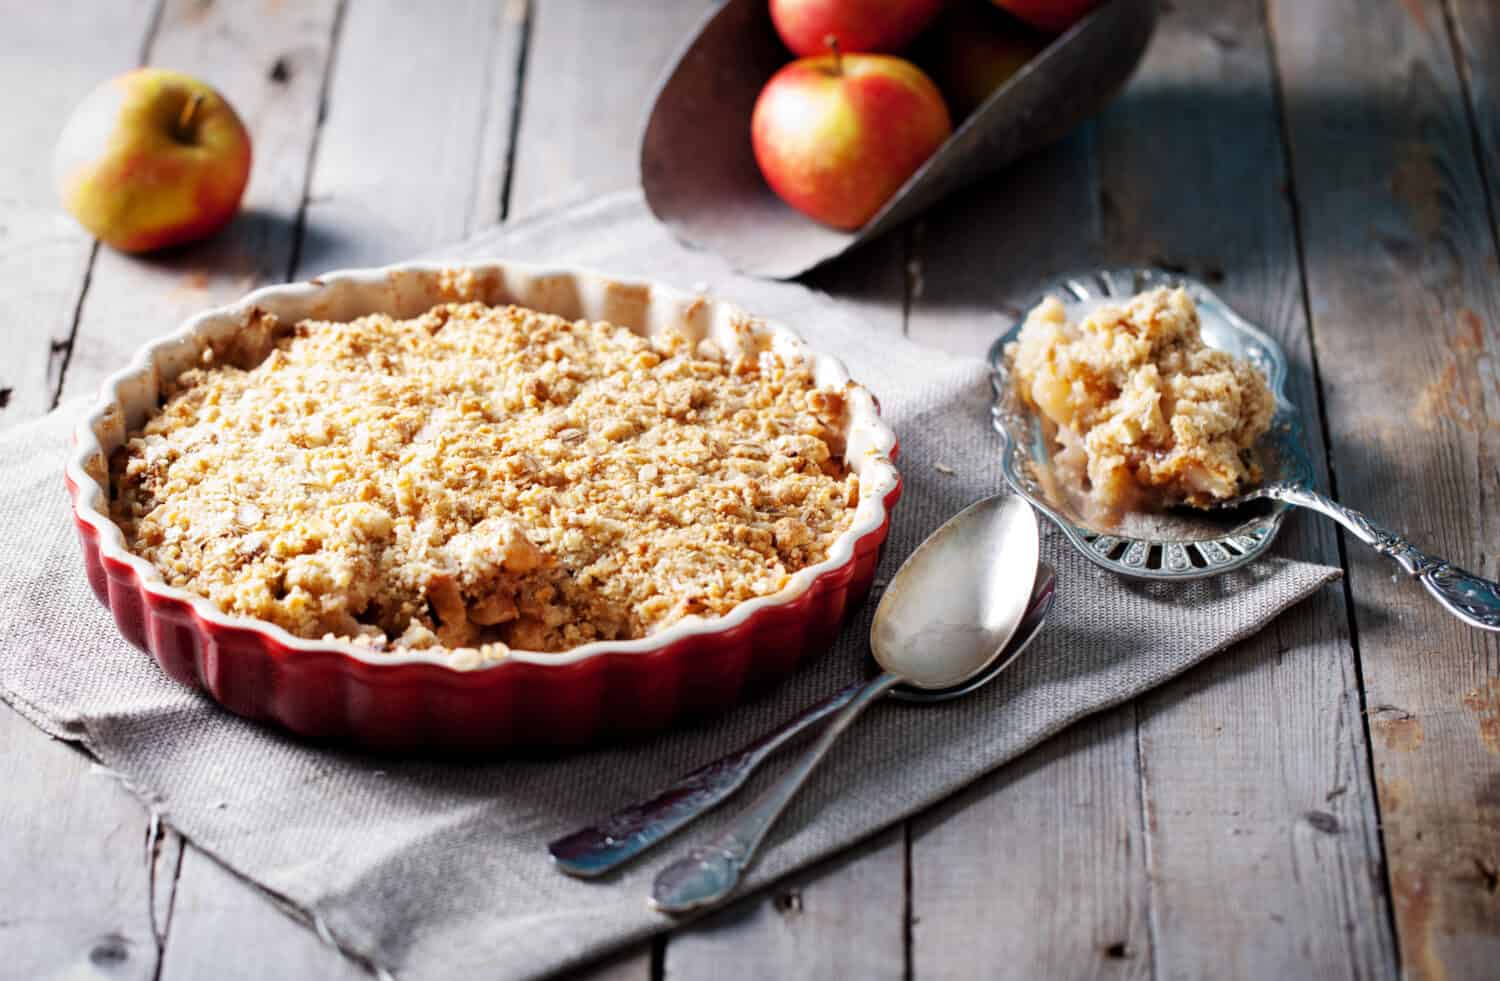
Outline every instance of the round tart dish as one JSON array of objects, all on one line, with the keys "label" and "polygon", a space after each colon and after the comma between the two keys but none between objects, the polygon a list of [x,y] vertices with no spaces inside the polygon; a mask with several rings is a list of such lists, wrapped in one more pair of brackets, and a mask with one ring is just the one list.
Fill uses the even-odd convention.
[{"label": "round tart dish", "polygon": [[[261,289],[230,305],[205,312],[137,353],[127,368],[110,377],[77,428],[66,476],[88,580],[127,640],[150,653],[171,678],[205,692],[234,713],[283,726],[301,737],[387,751],[474,754],[517,749],[570,747],[659,730],[685,718],[718,713],[828,647],[844,618],[868,593],[900,489],[894,433],[880,418],[874,396],[850,380],[841,362],[813,351],[789,328],[755,318],[727,303],[649,283],[623,282],[599,273],[505,262],[479,262],[461,267],[415,264],[333,273],[305,282]],[[722,616],[687,616],[639,639],[589,642],[558,653],[511,650],[497,661],[438,646],[373,648],[352,641],[303,638],[269,621],[227,613],[206,596],[167,584],[154,564],[129,550],[124,532],[111,516],[110,458],[159,408],[172,381],[228,347],[267,313],[290,325],[305,320],[344,322],[373,314],[412,319],[441,304],[471,301],[498,307],[511,304],[568,319],[613,323],[649,339],[672,331],[731,352],[749,336],[763,349],[810,365],[817,387],[842,389],[844,464],[858,479],[860,491],[850,525],[833,540],[824,559],[794,572],[779,591],[740,602]]]}]

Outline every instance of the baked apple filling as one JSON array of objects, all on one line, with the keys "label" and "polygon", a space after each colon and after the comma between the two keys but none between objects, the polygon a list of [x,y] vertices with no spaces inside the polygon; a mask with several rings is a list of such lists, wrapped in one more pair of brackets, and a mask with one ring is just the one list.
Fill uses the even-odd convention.
[{"label": "baked apple filling", "polygon": [[833,541],[851,526],[860,484],[843,460],[844,392],[816,386],[810,366],[770,350],[763,335],[745,326],[736,351],[674,333],[649,340],[612,324],[568,320],[522,308],[458,302],[403,321],[377,314],[350,321],[283,324],[263,312],[228,345],[173,381],[159,410],[112,458],[112,512],[133,551],[150,561],[168,583],[206,596],[223,610],[271,621],[300,636],[350,639],[376,649],[446,647],[497,659],[509,650],[560,651],[591,641],[642,637],[691,615],[722,615],[746,599],[776,593],[798,571],[825,558]]},{"label": "baked apple filling", "polygon": [[1028,314],[1017,340],[1006,347],[1019,396],[1043,415],[1057,443],[1053,474],[1076,501],[1079,494],[1095,517],[1107,521],[1125,511],[1148,511],[1183,503],[1201,507],[1232,497],[1261,478],[1252,448],[1269,427],[1275,404],[1265,379],[1250,362],[1204,345],[1196,306],[1183,289],[1158,288],[1133,297],[1128,303],[1101,305],[1076,322],[1069,319],[1063,303],[1050,296]]}]

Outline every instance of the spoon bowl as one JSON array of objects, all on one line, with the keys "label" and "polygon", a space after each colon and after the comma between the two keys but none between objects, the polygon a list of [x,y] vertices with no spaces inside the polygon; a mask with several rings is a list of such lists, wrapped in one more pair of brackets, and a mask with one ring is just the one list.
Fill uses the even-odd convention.
[{"label": "spoon bowl", "polygon": [[1056,575],[1050,564],[1040,563],[1025,616],[1004,648],[1002,655],[992,660],[986,669],[969,680],[945,688],[925,689],[903,683],[891,688],[889,695],[895,700],[915,704],[932,704],[952,700],[971,693],[988,684],[1006,670],[1030,645],[1040,633],[1052,611],[1056,596]]},{"label": "spoon bowl", "polygon": [[974,678],[1001,654],[1026,615],[1039,562],[1039,534],[1034,510],[1016,495],[987,498],[963,510],[921,543],[902,565],[881,598],[870,631],[874,660],[887,672],[899,676],[904,684],[921,689],[946,689]]}]

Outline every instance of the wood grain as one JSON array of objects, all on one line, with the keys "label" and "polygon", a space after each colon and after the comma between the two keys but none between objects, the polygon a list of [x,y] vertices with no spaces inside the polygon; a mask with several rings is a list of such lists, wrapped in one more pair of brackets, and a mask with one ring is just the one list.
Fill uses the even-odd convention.
[{"label": "wood grain", "polygon": [[325,981],[350,981],[371,977],[371,973],[358,963],[341,956],[311,929],[275,905],[272,900],[191,846],[185,852],[173,902],[171,925],[163,951],[160,981],[192,981],[204,978],[228,981],[267,981],[316,977]]},{"label": "wood grain", "polygon": [[[1138,734],[1157,975],[1167,977],[1391,977],[1396,965],[1383,894],[1377,820],[1342,588],[1331,586],[1238,648],[1143,698]],[[1324,458],[1292,212],[1285,190],[1285,158],[1262,5],[1254,0],[1177,4],[1164,12],[1151,51],[1127,95],[1099,122],[1098,141],[1106,257],[1113,263],[1167,265],[1210,281],[1229,304],[1282,342],[1295,369],[1289,394],[1306,416],[1313,460]],[[1337,542],[1329,524],[1298,515],[1291,520],[1277,548],[1281,555],[1338,565]]]},{"label": "wood grain", "polygon": [[526,83],[521,94],[515,167],[508,216],[519,217],[587,195],[636,185],[639,136],[658,80],[698,22],[712,8],[709,0],[620,4],[598,0],[548,0],[535,4],[526,61]]},{"label": "wood grain", "polygon": [[149,819],[141,804],[112,774],[69,746],[51,739],[8,706],[0,706],[0,783],[5,786],[4,876],[0,876],[0,949],[6,953],[0,975],[17,978],[88,977],[94,972],[122,979],[151,979],[157,967],[164,920],[156,919],[158,891],[169,896],[173,864],[156,862],[148,837]]},{"label": "wood grain", "polygon": [[[1376,557],[1349,543],[1351,609],[1335,587],[1248,644],[1139,702],[1088,722],[911,824],[671,939],[657,956],[641,945],[576,978],[856,976],[1390,976],[1395,969],[1368,756],[1372,754],[1404,973],[1414,978],[1487,976],[1500,949],[1500,645],[1455,625]],[[1281,338],[1297,367],[1293,396],[1311,415],[1325,401],[1332,486],[1440,553],[1493,576],[1500,547],[1500,383],[1500,274],[1494,221],[1500,165],[1500,12],[1475,0],[1269,0],[1271,38],[1254,2],[1178,2],[1126,99],[1066,141],[810,278],[885,328],[961,353],[982,354],[1030,283],[1103,262],[1162,262],[1214,280],[1232,304]],[[152,21],[152,3],[0,3],[0,98],[9,136],[0,146],[0,329],[12,355],[0,367],[0,427],[43,412],[58,389],[84,394],[142,338],[171,328],[183,313],[285,275],[397,259],[455,239],[499,217],[634,183],[637,132],[657,76],[708,0],[649,6],[561,0],[525,0],[453,3],[438,16],[387,0],[349,0],[321,131],[317,120],[335,20],[333,0],[306,5],[167,3],[151,58],[203,74],[226,90],[257,134],[251,210],[207,247],[147,261],[102,252],[88,279],[92,243],[54,208],[47,155],[62,115],[96,81],[136,63]],[[0,941],[17,976],[358,976],[362,973],[254,891],[164,830],[148,849],[148,818],[117,781],[0,708],[0,777],[9,789],[7,867],[0,881]],[[1289,553],[1336,562],[1338,543],[1325,524],[1299,516],[1280,546]],[[1272,95],[1279,81],[1284,109],[1284,146]],[[1298,278],[1298,230],[1308,279]]]},{"label": "wood grain", "polygon": [[986,977],[1143,979],[1153,977],[1138,782],[1134,754],[1136,712],[1127,705],[1074,727],[912,822],[912,964],[915,977],[945,979]]},{"label": "wood grain", "polygon": [[[1311,310],[1337,492],[1348,504],[1382,517],[1437,554],[1493,577],[1500,545],[1500,430],[1494,352],[1500,349],[1500,288],[1493,232],[1444,13],[1438,2],[1328,0],[1315,4],[1277,0],[1270,5],[1291,150]],[[1500,953],[1500,895],[1493,870],[1500,866],[1500,741],[1492,720],[1500,715],[1500,639],[1461,626],[1369,549],[1349,542],[1349,573],[1385,843],[1403,971],[1412,978],[1489,976]]]},{"label": "wood grain", "polygon": [[1453,30],[1470,109],[1470,123],[1474,130],[1476,152],[1480,155],[1480,169],[1487,182],[1490,217],[1496,236],[1500,237],[1500,179],[1500,6],[1490,0],[1450,0]]},{"label": "wood grain", "polygon": [[896,827],[836,858],[790,879],[670,937],[666,950],[664,977],[669,981],[713,978],[722,981],[774,980],[794,977],[817,978],[902,979],[905,975],[905,945],[904,941],[906,840],[903,827]]},{"label": "wood grain", "polygon": [[51,151],[72,108],[98,83],[139,64],[157,0],[100,5],[82,0],[49,4],[4,0],[0,5],[0,114],[5,120],[4,138],[0,140],[0,285],[0,342],[7,353],[0,365],[0,428],[44,414],[53,402],[94,248],[92,237],[63,211],[54,188]]},{"label": "wood grain", "polygon": [[[63,390],[66,396],[88,395],[142,343],[167,331],[192,312],[232,299],[256,286],[285,279],[292,263],[338,8],[337,0],[320,0],[268,10],[246,4],[203,5],[192,0],[168,0],[149,51],[149,62],[196,74],[218,87],[238,110],[252,133],[255,161],[242,212],[225,231],[204,245],[139,259],[101,248],[81,310]],[[202,967],[213,964],[215,975],[252,969],[253,976],[336,976],[344,968],[338,955],[268,903],[261,895],[188,846],[179,871],[175,865],[156,882],[158,896],[173,915],[159,919],[164,936],[163,976],[203,976]],[[252,956],[225,960],[223,946],[228,935]],[[167,847],[184,847],[173,831],[165,830]],[[180,889],[189,901],[178,902]]]},{"label": "wood grain", "polygon": [[437,9],[396,0],[349,0],[343,19],[340,46],[329,87],[327,115],[318,138],[303,231],[293,279],[341,268],[376,265],[397,261],[459,238],[499,219],[509,155],[510,112],[527,7],[521,0],[455,0]]}]

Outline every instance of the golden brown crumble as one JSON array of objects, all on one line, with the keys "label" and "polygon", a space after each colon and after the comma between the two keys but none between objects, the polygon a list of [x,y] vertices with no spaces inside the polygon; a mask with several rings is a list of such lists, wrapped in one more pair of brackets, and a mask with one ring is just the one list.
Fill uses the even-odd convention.
[{"label": "golden brown crumble", "polygon": [[1264,377],[1246,361],[1203,345],[1196,306],[1182,289],[1159,288],[1138,295],[1125,304],[1100,306],[1077,323],[1069,322],[1063,303],[1050,296],[1029,313],[1017,341],[1007,347],[1020,395],[1054,425],[1061,450],[1053,460],[1063,472],[1072,472],[1106,513],[1153,508],[1186,502],[1201,507],[1233,496],[1261,477],[1251,449],[1269,426],[1275,404]]},{"label": "golden brown crumble", "polygon": [[226,611],[268,620],[304,637],[351,638],[374,647],[445,647],[489,659],[510,648],[558,652],[592,640],[639,638],[691,614],[717,615],[752,597],[776,593],[797,570],[825,559],[833,540],[851,525],[859,484],[842,460],[843,394],[816,387],[809,365],[774,354],[762,338],[745,333],[747,349],[731,356],[675,333],[651,341],[608,323],[574,322],[523,308],[448,304],[406,321],[375,314],[348,323],[303,322],[288,330],[264,313],[239,333],[240,350],[221,351],[174,381],[160,410],[113,458],[114,514],[131,549],[154,564],[168,583],[202,594]]}]

